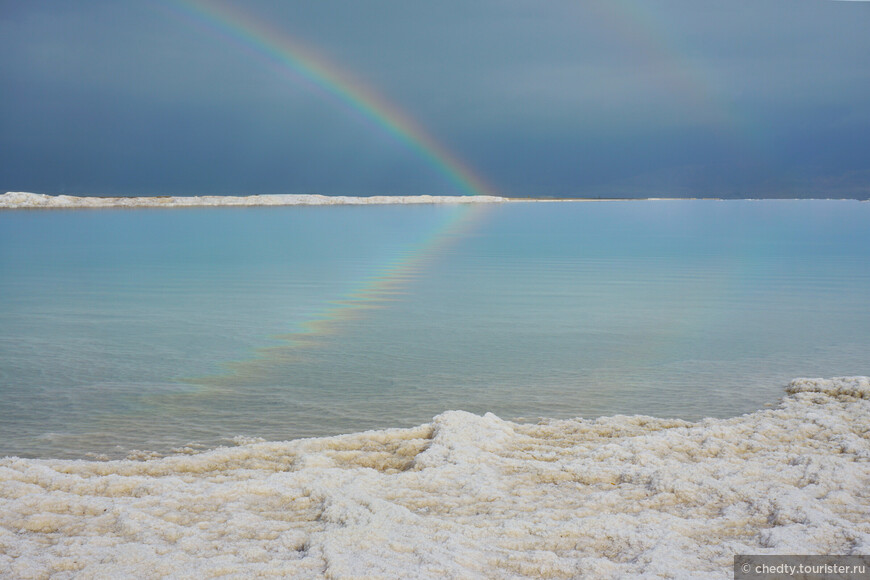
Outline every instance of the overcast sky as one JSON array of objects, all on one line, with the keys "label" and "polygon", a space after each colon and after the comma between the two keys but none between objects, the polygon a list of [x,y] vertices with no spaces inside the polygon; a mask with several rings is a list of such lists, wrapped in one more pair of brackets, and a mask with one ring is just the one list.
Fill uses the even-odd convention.
[{"label": "overcast sky", "polygon": [[[404,0],[247,2],[234,4],[251,21],[264,23],[333,64],[333,72],[366,85],[407,116],[503,196],[611,196],[870,197],[870,2],[779,0],[408,1]],[[303,78],[185,14],[186,1],[166,0],[137,2],[0,0],[0,191],[110,195],[308,193],[356,195],[459,193],[436,163]]]}]

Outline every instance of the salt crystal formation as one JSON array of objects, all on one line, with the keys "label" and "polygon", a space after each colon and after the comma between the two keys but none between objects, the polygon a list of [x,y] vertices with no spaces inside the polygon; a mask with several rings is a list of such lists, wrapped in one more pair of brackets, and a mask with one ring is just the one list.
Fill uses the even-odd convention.
[{"label": "salt crystal formation", "polygon": [[98,208],[121,207],[187,207],[210,206],[275,206],[298,205],[360,205],[405,204],[468,203],[490,203],[507,201],[507,199],[495,196],[381,196],[359,197],[312,195],[257,195],[249,196],[133,197],[82,197],[62,195],[57,196],[20,192],[8,192],[0,196],[0,208]]},{"label": "salt crystal formation", "polygon": [[144,578],[279,575],[290,577],[620,578],[633,577],[730,578],[733,554],[870,554],[870,378],[794,380],[780,407],[730,419],[706,419],[696,423],[639,416],[545,421],[539,424],[519,424],[458,411],[445,412],[420,427],[287,442],[260,442],[151,460],[104,462],[7,458],[0,461],[0,576],[17,578],[126,577]]}]

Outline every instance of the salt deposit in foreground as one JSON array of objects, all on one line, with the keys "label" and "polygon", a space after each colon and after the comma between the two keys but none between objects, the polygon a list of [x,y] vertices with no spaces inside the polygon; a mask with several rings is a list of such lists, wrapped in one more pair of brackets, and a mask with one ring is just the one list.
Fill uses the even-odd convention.
[{"label": "salt deposit in foreground", "polygon": [[734,553],[870,554],[870,378],[794,380],[780,407],[726,420],[708,419],[695,423],[638,416],[519,424],[457,411],[446,412],[420,427],[287,442],[262,442],[146,461],[93,462],[5,458],[0,463],[0,574],[17,578],[70,577],[191,577],[279,575],[290,577],[442,577],[617,578],[633,577],[729,578]]},{"label": "salt deposit in foreground", "polygon": [[57,196],[22,192],[8,192],[0,196],[0,208],[98,208],[121,207],[188,207],[211,206],[276,206],[299,205],[368,205],[391,204],[483,203],[509,202],[508,198],[493,196],[377,196],[363,197],[308,195],[264,195],[242,196],[201,196],[179,197],[172,196],[150,197],[83,197],[63,195]]}]

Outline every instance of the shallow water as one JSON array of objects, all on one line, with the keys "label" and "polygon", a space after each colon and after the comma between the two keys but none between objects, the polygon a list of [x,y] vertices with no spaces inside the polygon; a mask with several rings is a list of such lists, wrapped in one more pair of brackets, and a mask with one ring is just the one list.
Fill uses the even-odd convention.
[{"label": "shallow water", "polygon": [[163,453],[182,446],[214,447],[240,436],[280,440],[422,424],[449,408],[519,420],[637,414],[688,419],[737,416],[776,402],[793,376],[870,375],[870,204],[850,201],[652,201],[584,203],[514,203],[480,206],[407,206],[56,210],[0,211],[0,453],[31,457],[123,457],[135,449]]}]

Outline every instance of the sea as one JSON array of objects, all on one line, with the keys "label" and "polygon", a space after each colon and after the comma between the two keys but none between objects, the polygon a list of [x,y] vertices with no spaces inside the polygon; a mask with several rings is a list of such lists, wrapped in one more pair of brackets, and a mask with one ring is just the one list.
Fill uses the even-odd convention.
[{"label": "sea", "polygon": [[730,577],[733,553],[870,553],[870,243],[870,203],[851,200],[662,200],[526,201],[485,202],[0,210],[0,458],[0,576],[175,577],[265,574],[305,577]]}]

